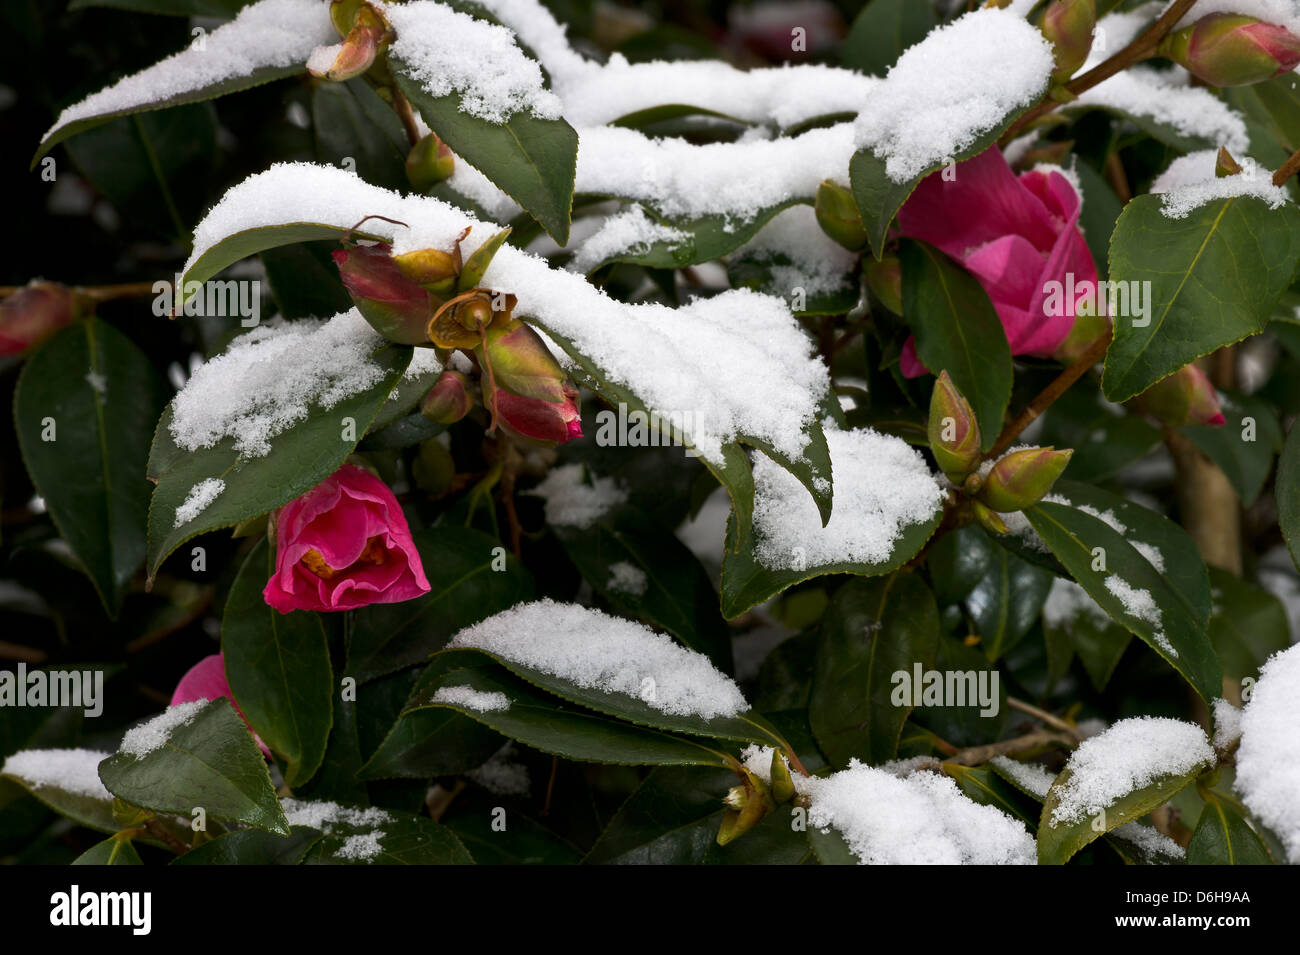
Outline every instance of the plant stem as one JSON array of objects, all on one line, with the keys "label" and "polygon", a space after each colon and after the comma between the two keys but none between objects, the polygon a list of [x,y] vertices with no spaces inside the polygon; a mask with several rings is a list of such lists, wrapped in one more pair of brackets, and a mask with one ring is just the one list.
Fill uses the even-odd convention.
[{"label": "plant stem", "polygon": [[1075,362],[1068,366],[1012,421],[1004,428],[987,457],[996,457],[1006,450],[1020,433],[1039,416],[1095,364],[1104,356],[1112,338],[1108,330],[1094,342]]},{"label": "plant stem", "polygon": [[[1065,85],[1065,89],[1075,96],[1103,82],[1132,65],[1154,56],[1161,41],[1195,4],[1196,0],[1178,0],[1146,30],[1125,47],[1092,69],[1074,78]],[[1057,108],[1061,104],[1054,100],[1048,100],[1019,117],[1001,138],[1001,142],[1007,142],[1033,121]]]},{"label": "plant stem", "polygon": [[1273,175],[1272,181],[1275,186],[1282,186],[1291,176],[1300,172],[1300,148],[1287,159],[1287,160]]},{"label": "plant stem", "polygon": [[421,137],[410,103],[395,84],[392,88],[393,98],[393,106],[402,124],[410,145],[413,147],[420,141]]},{"label": "plant stem", "polygon": [[1077,746],[1077,742],[1073,737],[1050,730],[1037,730],[1020,737],[963,749],[943,761],[965,766],[980,765],[997,756],[1023,752],[1054,743],[1069,747]]},{"label": "plant stem", "polygon": [[1007,703],[1012,708],[1033,717],[1050,726],[1072,737],[1077,741],[1082,740],[1076,727],[1062,719],[1050,713],[1017,698],[1008,696]]},{"label": "plant stem", "polygon": [[[72,292],[99,303],[121,298],[150,296],[155,294],[153,282],[137,282],[123,284],[85,287],[81,286],[70,287]],[[17,293],[27,286],[13,285],[0,286],[0,299]]]}]

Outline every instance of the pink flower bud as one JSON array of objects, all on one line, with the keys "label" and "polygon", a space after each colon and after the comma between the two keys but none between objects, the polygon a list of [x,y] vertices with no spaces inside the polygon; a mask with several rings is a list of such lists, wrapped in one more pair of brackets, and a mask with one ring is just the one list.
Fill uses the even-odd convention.
[{"label": "pink flower bud", "polygon": [[78,309],[73,293],[62,285],[37,280],[0,301],[0,357],[20,354],[39,345],[76,318]]},{"label": "pink flower bud", "polygon": [[1192,362],[1153,386],[1137,398],[1140,408],[1168,427],[1180,427],[1186,425],[1204,425],[1217,426],[1225,423],[1216,389],[1202,370]]},{"label": "pink flower bud", "polygon": [[1300,38],[1280,26],[1259,21],[1253,17],[1216,12],[1168,36],[1160,44],[1159,53],[1181,65],[1198,78],[1211,85],[1222,87],[1253,84],[1290,72],[1300,64]]},{"label": "pink flower bud", "polygon": [[561,443],[582,436],[577,389],[567,382],[564,386],[564,400],[559,403],[516,395],[499,388],[490,399],[494,402],[498,422],[505,431],[527,441],[544,444]]},{"label": "pink flower bud", "polygon": [[332,256],[338,267],[342,281],[358,309],[375,330],[389,340],[404,344],[421,344],[427,342],[427,326],[432,308],[429,292],[404,275],[390,254],[391,249],[386,243],[372,246],[356,246],[335,251]]},{"label": "pink flower bud", "polygon": [[420,411],[428,419],[438,424],[450,425],[464,418],[475,405],[468,378],[463,373],[453,370],[447,370],[442,373],[421,402]]},{"label": "pink flower bud", "polygon": [[823,231],[836,242],[850,251],[860,251],[867,243],[867,236],[856,201],[849,190],[831,180],[825,180],[819,186],[816,193],[814,206],[816,219]]},{"label": "pink flower bud", "polygon": [[[389,37],[387,24],[376,10],[368,4],[361,4],[352,15],[351,25],[340,44],[317,48],[311,55],[306,64],[309,72],[316,77],[334,81],[343,81],[359,76],[371,68],[381,48]],[[330,15],[336,16],[333,9]]]},{"label": "pink flower bud", "polygon": [[1010,451],[998,460],[986,478],[978,494],[978,500],[992,510],[1001,513],[1015,512],[1030,506],[1047,494],[1065,468],[1073,454],[1072,450],[1058,451],[1051,447],[1043,448],[1036,447]]}]

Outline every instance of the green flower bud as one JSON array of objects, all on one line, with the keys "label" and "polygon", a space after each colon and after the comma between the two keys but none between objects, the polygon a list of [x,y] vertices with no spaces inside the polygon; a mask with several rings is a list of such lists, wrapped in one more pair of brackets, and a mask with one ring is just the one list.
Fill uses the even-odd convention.
[{"label": "green flower bud", "polygon": [[1054,0],[1045,9],[1040,20],[1040,31],[1053,46],[1055,58],[1055,68],[1051,78],[1054,83],[1064,83],[1084,64],[1091,50],[1097,17],[1095,0]]},{"label": "green flower bud", "polygon": [[1260,21],[1252,17],[1234,14],[1217,13],[1208,15],[1190,26],[1170,34],[1159,44],[1158,53],[1178,63],[1207,84],[1222,87],[1253,84],[1290,72],[1300,65],[1300,38],[1280,26]]},{"label": "green flower bud", "polygon": [[977,522],[989,532],[998,535],[1004,535],[1010,532],[1008,527],[999,515],[983,505],[978,501],[972,501],[973,513]]},{"label": "green flower bud", "polygon": [[946,371],[942,371],[936,380],[931,400],[928,429],[930,447],[941,470],[955,483],[959,484],[975,466],[980,454],[980,432],[972,407],[952,382]]},{"label": "green flower bud", "polygon": [[425,192],[438,183],[449,178],[454,173],[455,161],[450,148],[433,132],[419,140],[409,153],[405,163],[407,177],[413,188],[421,192]]},{"label": "green flower bud", "polygon": [[456,259],[450,254],[437,249],[421,249],[392,256],[402,274],[408,279],[427,290],[439,295],[447,294],[453,289],[459,271]]},{"label": "green flower bud", "polygon": [[1181,427],[1185,425],[1200,425],[1217,426],[1225,423],[1216,389],[1202,370],[1193,362],[1157,383],[1138,396],[1137,403],[1142,410],[1168,427]]},{"label": "green flower bud", "polygon": [[862,222],[860,214],[852,193],[847,189],[830,180],[825,180],[819,186],[816,194],[814,207],[817,221],[824,232],[840,245],[851,251],[860,251],[867,243],[867,234]]},{"label": "green flower bud", "polygon": [[796,791],[788,766],[779,749],[774,749],[771,762],[770,777],[771,782],[770,786],[771,796],[776,804],[781,805],[788,803],[795,797]]},{"label": "green flower bud", "polygon": [[863,273],[868,286],[874,296],[888,309],[895,314],[901,316],[903,312],[901,293],[901,267],[897,256],[887,255],[878,261],[872,257],[864,258]]},{"label": "green flower bud", "polygon": [[1019,511],[1032,505],[1048,493],[1067,465],[1072,455],[1072,450],[1057,450],[1049,448],[1026,448],[1009,452],[997,461],[987,476],[978,496],[979,501],[993,511],[1004,513]]},{"label": "green flower bud", "polygon": [[507,227],[493,236],[475,251],[463,265],[456,286],[458,291],[462,292],[479,286],[492,260],[511,232],[511,228]]},{"label": "green flower bud", "polygon": [[1221,146],[1218,151],[1216,158],[1215,174],[1216,178],[1223,178],[1228,176],[1240,174],[1243,170],[1241,166],[1231,155],[1225,147]]}]

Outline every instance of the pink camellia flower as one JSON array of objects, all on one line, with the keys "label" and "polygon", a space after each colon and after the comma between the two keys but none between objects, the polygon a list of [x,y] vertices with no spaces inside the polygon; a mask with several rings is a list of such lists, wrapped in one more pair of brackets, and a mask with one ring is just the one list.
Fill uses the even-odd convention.
[{"label": "pink camellia flower", "polygon": [[284,614],[296,609],[334,611],[353,609],[375,603],[394,603],[418,597],[431,590],[402,510],[388,486],[360,466],[346,464],[323,482],[281,509],[276,522],[277,548],[276,569],[263,591],[266,603]]},{"label": "pink camellia flower", "polygon": [[[1081,303],[1097,300],[1097,270],[1078,226],[1081,200],[1064,174],[1035,170],[1016,177],[996,146],[957,164],[947,180],[939,171],[923,180],[898,213],[898,232],[936,246],[972,273],[988,293],[1006,331],[1012,354],[1050,355],[1068,336]],[[917,357],[914,340],[909,336],[900,359],[904,376],[915,377],[928,371]]]},{"label": "pink camellia flower", "polygon": [[218,653],[205,657],[188,670],[177,684],[170,702],[171,706],[202,700],[229,699],[238,714],[244,721],[265,756],[270,757],[272,753],[252,729],[235,699],[225,674],[223,654]]},{"label": "pink camellia flower", "polygon": [[76,319],[77,307],[73,294],[62,285],[37,280],[32,282],[0,301],[0,357],[22,354],[40,344]]}]

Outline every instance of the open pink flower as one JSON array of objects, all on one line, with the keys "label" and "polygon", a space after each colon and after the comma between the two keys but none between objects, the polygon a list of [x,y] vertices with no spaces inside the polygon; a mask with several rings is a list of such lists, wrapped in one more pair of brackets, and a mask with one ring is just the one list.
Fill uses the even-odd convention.
[{"label": "open pink flower", "polygon": [[284,613],[297,609],[332,611],[352,609],[375,603],[393,603],[415,598],[431,590],[399,503],[385,483],[359,466],[346,464],[323,482],[280,510],[276,526],[278,552],[275,571],[263,591],[267,604]]},{"label": "open pink flower", "polygon": [[[1016,177],[997,148],[991,148],[955,166],[955,175],[947,180],[938,172],[923,180],[897,214],[900,234],[927,242],[942,250],[972,273],[988,293],[1006,331],[1012,354],[1050,355],[1071,331],[1080,299],[1096,297],[1097,269],[1077,224],[1082,202],[1069,181],[1059,172],[1031,171]],[[914,378],[927,370],[917,356],[913,339],[909,337],[900,356],[903,375]]]},{"label": "open pink flower", "polygon": [[270,758],[271,752],[252,729],[235,699],[224,670],[224,657],[220,653],[206,656],[187,671],[176,686],[170,702],[171,706],[202,700],[229,699],[236,711],[246,724],[264,755]]}]

